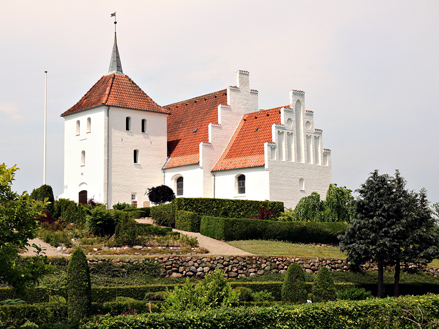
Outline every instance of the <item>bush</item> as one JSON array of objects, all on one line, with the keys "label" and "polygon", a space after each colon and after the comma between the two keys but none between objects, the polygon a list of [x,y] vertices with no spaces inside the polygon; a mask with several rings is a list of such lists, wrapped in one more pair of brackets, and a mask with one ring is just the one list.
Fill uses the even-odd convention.
[{"label": "bush", "polygon": [[91,209],[90,213],[86,218],[86,224],[89,231],[94,234],[100,236],[105,236],[109,235],[110,236],[114,234],[115,229],[116,225],[116,221],[115,214],[111,211],[106,209],[102,206],[99,206]]},{"label": "bush", "polygon": [[180,230],[194,232],[200,232],[200,227],[201,217],[196,213],[182,210],[178,210],[175,214],[175,228]]},{"label": "bush", "polygon": [[113,209],[119,210],[123,210],[135,208],[134,206],[124,202],[125,203],[118,203],[113,205]]},{"label": "bush", "polygon": [[173,203],[169,203],[171,204],[167,204],[151,207],[151,209],[150,214],[153,219],[155,224],[162,226],[175,227],[175,211]]},{"label": "bush", "polygon": [[240,302],[247,301],[252,301],[252,291],[250,288],[244,287],[238,287],[233,290],[239,294],[239,300]]},{"label": "bush", "polygon": [[89,269],[86,257],[81,248],[77,248],[71,256],[68,267],[68,281],[67,290],[68,296],[67,300],[68,318],[71,320],[77,320],[89,316],[91,309],[91,286]]},{"label": "bush", "polygon": [[234,240],[249,240],[253,239],[274,240],[286,241],[298,243],[338,243],[337,236],[345,232],[347,225],[346,223],[332,222],[284,222],[264,220],[231,218],[222,218],[205,216],[201,218],[200,231],[201,234],[219,240],[231,241]]},{"label": "bush", "polygon": [[54,210],[54,203],[55,201],[52,187],[49,185],[42,185],[42,186],[36,189],[34,189],[30,195],[30,198],[34,200],[40,201],[44,201],[47,199],[48,204],[47,202],[45,209],[51,214],[53,214]]},{"label": "bush", "polygon": [[370,291],[366,291],[366,289],[362,288],[352,287],[342,291],[337,294],[337,299],[344,300],[363,300],[367,299],[372,298],[372,295]]},{"label": "bush", "polygon": [[115,229],[115,240],[116,244],[120,246],[125,245],[131,246],[135,245],[138,240],[138,235],[137,224],[135,220],[133,219],[125,219],[118,223]]},{"label": "bush", "polygon": [[86,220],[86,216],[90,210],[88,206],[84,205],[78,205],[73,201],[66,199],[60,199],[55,201],[54,206],[54,211],[53,216],[57,221],[61,217],[68,223],[73,223],[80,226],[84,225]]},{"label": "bush", "polygon": [[270,302],[275,300],[275,299],[271,293],[267,291],[260,291],[256,292],[253,292],[251,295],[251,300],[257,302]]},{"label": "bush", "polygon": [[312,290],[312,298],[314,302],[322,302],[331,301],[336,299],[336,289],[329,270],[325,267],[321,267],[317,273],[313,283]]},{"label": "bush", "polygon": [[289,267],[285,276],[281,291],[282,301],[286,302],[301,303],[306,302],[307,298],[307,294],[304,274],[302,269],[299,264],[293,262]]}]

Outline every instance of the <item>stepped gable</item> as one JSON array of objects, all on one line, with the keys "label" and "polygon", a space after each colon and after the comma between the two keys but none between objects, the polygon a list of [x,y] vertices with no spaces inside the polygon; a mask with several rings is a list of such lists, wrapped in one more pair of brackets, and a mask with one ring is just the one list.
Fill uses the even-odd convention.
[{"label": "stepped gable", "polygon": [[265,165],[264,148],[264,143],[268,142],[272,142],[272,125],[281,123],[280,109],[286,106],[249,113],[244,115],[229,143],[221,157],[211,170],[216,171],[263,166]]},{"label": "stepped gable", "polygon": [[218,124],[218,105],[227,105],[227,89],[219,91],[176,103],[162,107],[172,113],[168,118],[168,129],[167,134],[169,159],[164,169],[175,167],[199,163],[199,144],[202,142],[208,142],[208,125],[211,123]]},{"label": "stepped gable", "polygon": [[75,105],[61,115],[62,116],[68,115],[77,112],[97,107],[102,105],[146,111],[164,113],[168,113],[168,111],[157,104],[134,82],[126,75],[122,74],[111,73],[102,77]]}]

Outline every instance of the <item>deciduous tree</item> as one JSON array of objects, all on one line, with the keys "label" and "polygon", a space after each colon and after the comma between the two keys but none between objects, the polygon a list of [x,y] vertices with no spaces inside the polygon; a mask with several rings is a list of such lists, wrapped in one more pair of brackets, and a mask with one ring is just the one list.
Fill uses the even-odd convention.
[{"label": "deciduous tree", "polygon": [[156,204],[162,204],[166,202],[170,202],[175,199],[175,195],[172,189],[169,187],[165,185],[159,185],[161,186],[151,187],[153,188],[148,188],[146,192],[150,201]]}]

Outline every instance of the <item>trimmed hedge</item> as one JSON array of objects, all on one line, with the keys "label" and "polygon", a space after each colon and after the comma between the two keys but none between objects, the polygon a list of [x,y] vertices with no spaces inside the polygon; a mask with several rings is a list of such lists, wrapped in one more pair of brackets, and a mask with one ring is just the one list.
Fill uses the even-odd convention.
[{"label": "trimmed hedge", "polygon": [[163,226],[175,227],[175,208],[173,203],[170,203],[166,204],[155,206],[150,209],[150,215],[153,219],[155,223],[155,224]]},{"label": "trimmed hedge", "polygon": [[272,210],[274,211],[274,216],[277,217],[284,211],[284,203],[275,201],[265,201],[243,200],[224,199],[202,198],[177,198],[171,203],[175,205],[175,210],[183,210],[197,213],[201,216],[209,216],[229,218],[258,218],[261,209]]},{"label": "trimmed hedge", "polygon": [[25,300],[27,303],[32,304],[36,303],[49,302],[49,291],[47,288],[43,287],[36,287],[29,291],[29,292],[26,297],[25,295],[24,297],[17,294],[12,288],[2,287],[0,289],[0,301],[6,300],[9,299],[15,299],[19,298]]},{"label": "trimmed hedge", "polygon": [[200,232],[201,215],[197,214],[198,213],[182,210],[177,210],[175,213],[175,228],[180,230],[194,232]]},{"label": "trimmed hedge", "polygon": [[139,218],[146,217],[150,217],[150,207],[145,207],[141,208],[128,208],[121,210],[128,213],[136,219]]},{"label": "trimmed hedge", "polygon": [[337,222],[280,222],[276,221],[234,218],[224,218],[205,216],[201,218],[200,231],[201,234],[218,240],[232,241],[233,240],[248,240],[257,239],[286,241],[298,243],[338,243],[338,235],[344,234],[348,224]]}]

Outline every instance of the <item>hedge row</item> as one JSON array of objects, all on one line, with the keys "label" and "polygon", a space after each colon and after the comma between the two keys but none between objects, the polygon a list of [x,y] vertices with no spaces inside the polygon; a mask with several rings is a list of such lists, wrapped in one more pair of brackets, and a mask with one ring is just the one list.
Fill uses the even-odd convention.
[{"label": "hedge row", "polygon": [[194,232],[200,232],[201,215],[197,214],[198,213],[182,210],[177,210],[175,213],[175,228],[180,230]]},{"label": "hedge row", "polygon": [[103,316],[84,324],[83,329],[122,328],[171,328],[176,329],[231,328],[235,329],[262,328],[304,328],[308,329],[319,328],[351,328],[355,329],[362,328],[417,328],[424,327],[429,322],[437,321],[439,317],[439,296],[432,295],[419,297],[413,296],[400,298],[374,299],[359,301],[341,301],[322,303],[295,305],[286,305],[270,307],[245,307],[221,309],[198,312],[181,312],[144,314],[135,316]]},{"label": "hedge row", "polygon": [[175,210],[184,210],[198,213],[201,216],[209,216],[231,218],[258,218],[261,209],[270,210],[274,210],[274,216],[277,217],[284,211],[284,203],[275,201],[265,201],[243,200],[224,199],[202,198],[175,198],[172,203],[175,205]]},{"label": "hedge row", "polygon": [[201,221],[200,230],[200,234],[219,240],[231,241],[234,240],[249,240],[254,239],[273,240],[288,241],[298,243],[338,243],[337,236],[344,233],[348,224],[337,222],[283,222],[263,220],[232,218],[221,218],[208,216],[204,216]]},{"label": "hedge row", "polygon": [[12,288],[2,287],[0,289],[0,301],[6,300],[9,299],[17,299],[17,298],[25,300],[27,303],[31,304],[45,302],[49,302],[49,291],[47,288],[43,287],[36,287],[33,289],[24,297],[17,295],[15,291]]},{"label": "hedge row", "polygon": [[150,215],[153,219],[155,223],[155,224],[163,226],[174,227],[175,227],[175,208],[173,203],[168,203],[170,204],[165,204],[152,207],[150,211]]},{"label": "hedge row", "polygon": [[150,207],[145,207],[141,208],[127,208],[123,209],[123,211],[128,213],[135,218],[150,217]]}]

